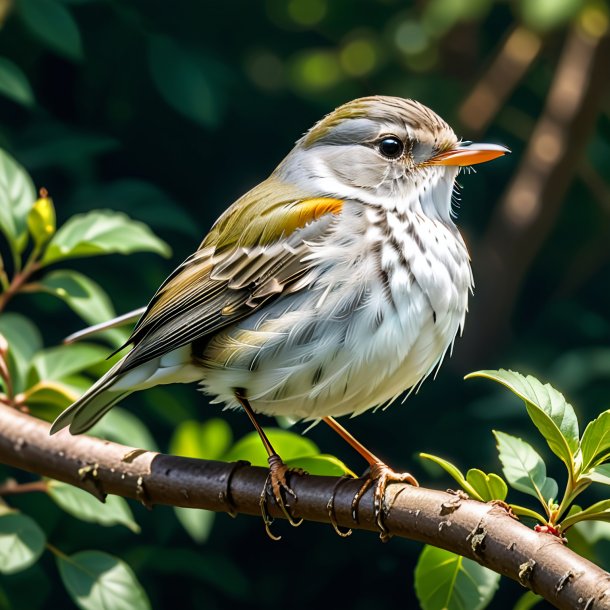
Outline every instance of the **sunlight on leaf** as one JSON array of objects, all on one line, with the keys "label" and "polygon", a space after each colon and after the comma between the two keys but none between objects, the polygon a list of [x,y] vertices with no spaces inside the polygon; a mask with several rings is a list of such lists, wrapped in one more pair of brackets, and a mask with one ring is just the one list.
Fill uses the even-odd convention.
[{"label": "sunlight on leaf", "polygon": [[574,456],[579,448],[579,439],[578,422],[573,407],[565,400],[564,396],[549,384],[543,384],[532,376],[525,376],[512,371],[501,369],[497,371],[480,371],[467,375],[466,379],[477,377],[482,377],[490,379],[505,386],[525,402],[528,414],[535,425],[547,441],[550,448],[566,465],[569,471],[573,472]]},{"label": "sunlight on leaf", "polygon": [[28,568],[37,561],[44,549],[46,538],[44,533],[35,521],[28,516],[17,512],[10,511],[0,514],[0,573],[7,574],[12,574]]},{"label": "sunlight on leaf", "polygon": [[135,533],[140,533],[140,527],[135,521],[131,510],[125,498],[113,495],[108,495],[103,503],[86,491],[65,483],[53,480],[48,480],[48,494],[60,508],[78,519],[89,522],[96,523],[106,526],[123,525]]},{"label": "sunlight on leaf", "polygon": [[462,472],[454,465],[448,461],[440,457],[425,453],[420,453],[418,457],[434,462],[442,468],[467,492],[469,496],[482,502],[482,499],[475,488],[468,482]]},{"label": "sunlight on leaf", "polygon": [[35,354],[31,362],[31,367],[28,377],[28,382],[32,385],[40,380],[46,380],[57,381],[76,373],[83,371],[100,362],[105,361],[108,355],[108,350],[104,347],[92,344],[76,343],[45,349]]},{"label": "sunlight on leaf", "polygon": [[499,456],[503,466],[504,475],[513,488],[536,497],[545,505],[552,499],[557,498],[558,486],[555,480],[546,476],[546,466],[541,457],[532,446],[521,439],[499,431],[494,431],[498,447]]},{"label": "sunlight on leaf", "polygon": [[223,419],[217,417],[201,423],[194,420],[183,421],[175,429],[170,441],[169,450],[171,454],[180,456],[212,460],[217,460],[221,458],[231,445],[233,437],[230,425]]},{"label": "sunlight on leaf", "polygon": [[31,207],[38,198],[32,180],[22,166],[15,161],[9,154],[0,149],[0,231],[5,235],[11,246],[11,251],[22,251],[25,244],[21,238],[26,233],[26,219]]},{"label": "sunlight on leaf", "polygon": [[137,252],[154,252],[163,256],[169,256],[171,251],[168,245],[153,234],[145,224],[131,219],[123,213],[106,210],[100,210],[73,216],[59,229],[50,242],[42,259],[42,264],[46,265],[61,260],[73,258],[115,253],[126,254]]},{"label": "sunlight on leaf", "polygon": [[561,522],[561,525],[564,531],[576,523],[581,521],[588,520],[610,522],[610,499],[606,499],[598,502],[579,512],[572,513]]},{"label": "sunlight on leaf", "polygon": [[489,604],[498,587],[500,575],[471,560],[442,549],[426,545],[420,555],[415,571],[415,590],[422,610],[481,610]]},{"label": "sunlight on leaf", "polygon": [[593,482],[610,485],[610,464],[600,464],[591,469],[582,475],[581,479],[587,479]]},{"label": "sunlight on leaf", "polygon": [[[313,441],[301,435],[286,430],[271,428],[265,428],[265,432],[274,448],[282,457],[284,461],[293,460],[297,458],[319,455],[319,450]],[[267,454],[257,433],[253,432],[246,435],[236,442],[223,456],[223,461],[232,461],[245,460],[256,466],[268,466]]]},{"label": "sunlight on leaf", "polygon": [[311,456],[303,456],[286,461],[286,465],[293,468],[299,468],[312,475],[331,476],[340,476],[347,475],[357,479],[357,476],[349,467],[336,457],[328,454],[320,454]]},{"label": "sunlight on leaf", "polygon": [[83,610],[149,610],[151,606],[147,596],[132,570],[126,563],[111,555],[98,551],[82,551],[70,556],[62,555],[57,555],[57,562],[61,578],[70,596],[77,606]]},{"label": "sunlight on leaf", "polygon": [[[68,270],[58,270],[47,273],[37,285],[44,291],[62,300],[78,315],[89,324],[95,324],[108,321],[115,317],[115,311],[108,295],[97,283],[79,272]],[[129,330],[115,328],[96,333],[96,338],[107,339],[111,345],[117,347],[126,341]]]},{"label": "sunlight on leaf", "polygon": [[506,482],[498,475],[494,473],[485,474],[484,472],[478,469],[471,469],[467,472],[466,479],[471,486],[475,488],[483,502],[489,502],[495,500],[505,500],[508,492],[508,488]]},{"label": "sunlight on leaf", "polygon": [[587,470],[591,467],[604,461],[610,457],[610,410],[602,413],[595,419],[588,424],[583,434],[581,441],[581,446],[583,466],[582,467],[583,471]]}]

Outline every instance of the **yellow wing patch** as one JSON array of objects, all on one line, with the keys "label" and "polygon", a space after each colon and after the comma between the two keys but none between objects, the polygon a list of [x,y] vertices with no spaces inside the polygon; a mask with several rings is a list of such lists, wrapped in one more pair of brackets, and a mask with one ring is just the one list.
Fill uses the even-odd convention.
[{"label": "yellow wing patch", "polygon": [[315,220],[327,214],[338,214],[342,211],[343,200],[324,197],[312,197],[293,187],[287,185],[273,175],[268,179],[260,184],[237,201],[221,216],[201,245],[202,248],[213,247],[218,253],[230,248],[262,246],[272,243]]}]

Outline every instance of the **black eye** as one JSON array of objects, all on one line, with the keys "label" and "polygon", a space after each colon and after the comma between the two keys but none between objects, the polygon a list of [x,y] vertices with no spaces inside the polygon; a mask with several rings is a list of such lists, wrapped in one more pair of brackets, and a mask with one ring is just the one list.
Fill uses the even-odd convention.
[{"label": "black eye", "polygon": [[395,159],[401,156],[404,150],[404,145],[402,141],[398,138],[394,136],[389,136],[384,138],[379,142],[378,147],[380,153],[384,156],[390,159]]}]

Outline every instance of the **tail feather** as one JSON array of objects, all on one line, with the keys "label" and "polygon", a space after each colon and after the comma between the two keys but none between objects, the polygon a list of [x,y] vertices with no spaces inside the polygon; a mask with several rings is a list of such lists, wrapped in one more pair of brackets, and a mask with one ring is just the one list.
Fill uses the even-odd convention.
[{"label": "tail feather", "polygon": [[50,434],[54,434],[65,427],[70,425],[70,433],[77,434],[84,432],[90,428],[110,409],[120,400],[130,393],[128,389],[113,390],[112,387],[120,377],[118,373],[121,362],[118,362],[82,396],[56,418],[51,427]]},{"label": "tail feather", "polygon": [[188,383],[201,380],[202,374],[200,367],[192,363],[190,344],[172,351],[168,354],[145,362],[131,369],[125,366],[125,357],[118,362],[81,397],[56,418],[51,427],[51,435],[69,425],[71,434],[78,434],[86,431],[94,425],[103,415],[128,394],[160,384],[173,383]]}]

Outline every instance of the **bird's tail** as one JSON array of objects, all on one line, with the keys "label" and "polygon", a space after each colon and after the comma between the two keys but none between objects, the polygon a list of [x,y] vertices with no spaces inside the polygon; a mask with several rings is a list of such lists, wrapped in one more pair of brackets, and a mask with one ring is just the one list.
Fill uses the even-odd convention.
[{"label": "bird's tail", "polygon": [[121,377],[119,371],[122,360],[117,363],[73,404],[59,415],[51,426],[50,433],[53,434],[69,425],[71,434],[78,434],[88,430],[108,411],[118,402],[132,391],[125,388],[113,389],[113,387]]},{"label": "bird's tail", "polygon": [[69,425],[71,434],[78,434],[86,431],[94,425],[102,416],[127,395],[133,392],[162,384],[173,383],[191,383],[202,379],[202,368],[193,362],[191,345],[185,345],[168,353],[144,362],[133,368],[124,365],[129,354],[119,361],[80,398],[57,417],[50,430],[52,434]]}]

